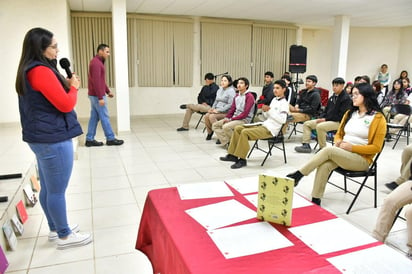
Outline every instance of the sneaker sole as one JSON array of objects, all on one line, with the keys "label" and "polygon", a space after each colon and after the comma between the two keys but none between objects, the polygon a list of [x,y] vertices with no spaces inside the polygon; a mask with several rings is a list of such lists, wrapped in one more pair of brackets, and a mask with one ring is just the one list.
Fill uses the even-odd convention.
[{"label": "sneaker sole", "polygon": [[62,244],[62,245],[57,244],[57,248],[58,250],[62,250],[70,248],[84,246],[92,242],[92,237],[90,236],[79,242],[75,242],[66,244]]},{"label": "sneaker sole", "polygon": [[[75,232],[76,233],[80,231],[80,229],[79,225],[75,225],[77,226],[70,228],[72,232]],[[49,235],[48,240],[50,242],[54,242],[58,239],[58,235],[56,233],[56,236],[50,237]]]}]

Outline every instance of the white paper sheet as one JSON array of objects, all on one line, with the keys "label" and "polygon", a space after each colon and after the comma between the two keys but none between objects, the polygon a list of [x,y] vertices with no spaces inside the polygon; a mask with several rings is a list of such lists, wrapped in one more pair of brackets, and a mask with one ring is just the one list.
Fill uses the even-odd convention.
[{"label": "white paper sheet", "polygon": [[374,238],[342,219],[337,218],[330,220],[324,221],[306,225],[290,228],[289,229],[290,231],[312,249],[319,254],[324,254],[342,250],[371,243],[376,242]]},{"label": "white paper sheet", "polygon": [[412,273],[412,261],[398,251],[395,250],[385,245],[382,245],[334,257],[327,259],[334,266],[343,273],[361,273],[388,274],[392,273],[395,274]]},{"label": "white paper sheet", "polygon": [[245,195],[244,197],[252,204],[257,208],[258,202],[258,195],[257,193],[255,194]]},{"label": "white paper sheet", "polygon": [[256,217],[256,212],[245,206],[239,202],[233,199],[226,201],[212,204],[195,208],[189,209],[185,211],[188,214],[208,230],[210,230],[229,225]]},{"label": "white paper sheet", "polygon": [[[294,192],[293,197],[293,201],[292,208],[298,208],[308,206],[314,205],[313,204],[298,194]],[[257,208],[258,200],[258,194],[252,194],[248,195],[245,195],[244,197]]]},{"label": "white paper sheet", "polygon": [[182,184],[177,186],[177,187],[181,200],[192,199],[212,198],[217,197],[229,197],[234,195],[226,184],[222,181],[215,182],[198,183],[188,184]]},{"label": "white paper sheet", "polygon": [[314,204],[310,202],[298,194],[296,193],[294,193],[293,198],[293,204],[292,208],[298,208],[302,207],[311,206]]},{"label": "white paper sheet", "polygon": [[258,192],[258,183],[259,177],[257,176],[251,176],[253,177],[248,177],[237,179],[231,179],[226,181],[227,185],[228,184],[238,191],[239,193],[244,194],[256,192]]},{"label": "white paper sheet", "polygon": [[226,259],[228,259],[260,253],[290,246],[294,244],[291,242],[267,222],[258,222],[260,223],[255,223],[231,227],[208,231],[208,234]]}]

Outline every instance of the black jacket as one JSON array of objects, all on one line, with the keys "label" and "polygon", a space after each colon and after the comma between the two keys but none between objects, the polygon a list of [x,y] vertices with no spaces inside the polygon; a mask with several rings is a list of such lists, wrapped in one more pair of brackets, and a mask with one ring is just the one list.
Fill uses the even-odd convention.
[{"label": "black jacket", "polygon": [[320,108],[320,103],[321,101],[319,89],[315,88],[313,90],[309,91],[306,89],[302,90],[298,96],[298,98],[296,104],[298,104],[301,113],[303,113],[307,114],[311,116],[315,116],[318,112]]},{"label": "black jacket", "polygon": [[352,101],[348,93],[344,90],[337,96],[334,93],[328,100],[328,102],[324,112],[321,116],[323,119],[324,117],[326,121],[333,121],[340,122],[344,114],[347,110],[351,108],[352,104]]},{"label": "black jacket", "polygon": [[198,99],[198,104],[206,103],[210,106],[212,106],[215,100],[217,91],[219,88],[219,86],[214,83],[211,83],[213,84],[203,86],[198,96],[197,101]]}]

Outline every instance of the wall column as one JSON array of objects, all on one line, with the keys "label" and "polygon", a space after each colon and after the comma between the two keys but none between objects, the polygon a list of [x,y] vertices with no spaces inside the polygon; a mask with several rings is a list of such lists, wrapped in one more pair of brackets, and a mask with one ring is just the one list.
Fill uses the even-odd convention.
[{"label": "wall column", "polygon": [[130,102],[128,80],[127,35],[126,0],[112,0],[112,18],[113,32],[114,66],[114,73],[116,90],[117,114],[117,126],[118,132],[125,131],[130,131]]},{"label": "wall column", "polygon": [[349,41],[350,23],[350,16],[335,16],[335,23],[333,31],[333,39],[332,58],[331,77],[333,78],[337,77],[341,77],[345,79],[346,75],[347,64],[348,48]]}]

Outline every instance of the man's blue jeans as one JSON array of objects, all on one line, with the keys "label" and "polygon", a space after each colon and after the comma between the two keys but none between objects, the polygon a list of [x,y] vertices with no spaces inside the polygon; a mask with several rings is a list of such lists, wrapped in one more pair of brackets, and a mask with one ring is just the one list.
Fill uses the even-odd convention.
[{"label": "man's blue jeans", "polygon": [[91,112],[89,121],[88,126],[88,131],[86,137],[86,141],[91,141],[95,139],[97,125],[100,119],[105,136],[106,136],[106,140],[114,140],[115,138],[110,122],[110,119],[107,107],[107,100],[106,96],[102,96],[105,102],[104,106],[99,106],[99,101],[97,96],[88,96],[91,103]]},{"label": "man's blue jeans", "polygon": [[68,225],[67,217],[65,193],[71,174],[73,166],[73,148],[72,139],[56,143],[29,143],[31,150],[35,153],[40,177],[41,190],[39,195],[40,203],[48,221],[49,229],[52,231],[57,231],[59,237],[62,238],[72,233]]}]

